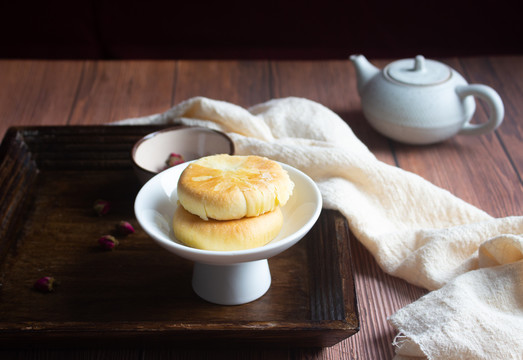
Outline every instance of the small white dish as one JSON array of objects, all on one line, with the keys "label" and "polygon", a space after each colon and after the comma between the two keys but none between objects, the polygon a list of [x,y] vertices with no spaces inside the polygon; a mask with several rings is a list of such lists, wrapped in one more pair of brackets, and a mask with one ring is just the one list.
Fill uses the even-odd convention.
[{"label": "small white dish", "polygon": [[156,174],[166,169],[166,161],[171,153],[175,153],[181,155],[185,161],[195,160],[205,156],[217,154],[227,154],[232,155],[234,152],[234,145],[231,139],[224,133],[206,128],[200,127],[191,127],[177,126],[163,129],[145,136],[135,143],[132,150],[131,155],[134,170],[140,181],[144,183],[151,179]]},{"label": "small white dish", "polygon": [[322,199],[318,187],[306,174],[286,164],[281,164],[295,184],[293,194],[285,206],[281,208],[284,218],[284,224],[278,236],[265,246],[246,250],[232,251],[210,251],[188,247],[175,238],[172,229],[172,218],[178,203],[176,188],[180,176],[190,161],[166,170],[155,176],[142,187],[135,200],[135,214],[140,225],[156,243],[165,249],[179,256],[195,262],[193,272],[192,285],[195,292],[204,299],[210,302],[225,305],[235,305],[250,302],[262,296],[270,287],[271,277],[267,259],[284,251],[295,244],[305,236],[318,219],[322,208]]}]

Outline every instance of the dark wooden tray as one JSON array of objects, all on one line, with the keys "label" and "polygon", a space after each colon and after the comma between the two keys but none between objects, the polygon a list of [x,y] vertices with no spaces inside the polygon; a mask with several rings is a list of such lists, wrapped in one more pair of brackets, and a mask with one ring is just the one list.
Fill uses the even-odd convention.
[{"label": "dark wooden tray", "polygon": [[[9,129],[0,147],[0,345],[5,346],[25,346],[32,344],[118,343],[135,344],[188,344],[206,339],[206,343],[227,344],[231,343],[296,346],[330,346],[356,333],[359,325],[350,254],[349,232],[346,220],[337,212],[324,210],[318,222],[307,236],[294,247],[269,260],[272,277],[272,287],[263,297],[251,303],[237,306],[221,306],[207,303],[194,294],[191,287],[192,264],[160,248],[140,229],[134,217],[133,204],[140,185],[131,168],[130,149],[138,138],[158,128],[147,126],[95,126],[61,127],[22,127]],[[113,251],[101,251],[97,243],[98,236],[111,232],[119,220],[127,220],[136,227],[136,233],[121,239],[120,247]],[[49,275],[60,281],[54,292],[47,294],[39,293],[32,288],[36,279]],[[98,197],[112,202],[111,212],[99,218],[91,207]]]}]

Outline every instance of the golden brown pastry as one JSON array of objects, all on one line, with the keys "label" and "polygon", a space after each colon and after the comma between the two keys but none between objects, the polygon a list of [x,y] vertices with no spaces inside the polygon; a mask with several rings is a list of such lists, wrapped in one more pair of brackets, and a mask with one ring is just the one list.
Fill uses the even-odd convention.
[{"label": "golden brown pastry", "polygon": [[257,156],[234,156],[222,154],[204,157],[190,164],[182,173],[178,182],[177,193],[180,204],[189,212],[196,215],[205,220],[209,219],[224,220],[240,219],[244,217],[254,217],[274,210],[287,202],[292,193],[294,185],[286,171],[276,162],[266,158]]},{"label": "golden brown pastry", "polygon": [[263,246],[275,238],[281,229],[283,224],[283,216],[279,207],[272,211],[256,217],[247,217],[240,219],[223,221],[210,219],[205,221],[199,217],[188,212],[182,206],[178,206],[173,217],[173,229],[175,237],[183,243],[188,246],[200,249],[218,251],[228,251],[248,249]]}]

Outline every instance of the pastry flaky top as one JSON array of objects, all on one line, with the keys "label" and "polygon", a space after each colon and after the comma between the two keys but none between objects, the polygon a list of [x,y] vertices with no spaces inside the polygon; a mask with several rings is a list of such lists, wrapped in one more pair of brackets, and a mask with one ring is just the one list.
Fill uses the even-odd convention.
[{"label": "pastry flaky top", "polygon": [[177,191],[179,202],[187,211],[203,219],[230,220],[257,216],[273,210],[277,207],[285,205],[292,194],[294,184],[287,173],[278,162],[263,157],[250,155],[246,156],[221,154],[204,157],[190,164],[182,173],[178,182]]}]

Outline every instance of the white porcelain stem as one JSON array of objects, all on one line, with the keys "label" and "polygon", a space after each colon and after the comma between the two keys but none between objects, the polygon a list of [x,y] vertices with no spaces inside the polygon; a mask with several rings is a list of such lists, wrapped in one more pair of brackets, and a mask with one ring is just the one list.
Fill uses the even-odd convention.
[{"label": "white porcelain stem", "polygon": [[257,299],[265,294],[269,288],[271,283],[271,277],[267,259],[228,265],[214,265],[199,263],[195,263],[193,271],[192,286],[197,295],[210,302],[222,305],[237,305],[247,303]]}]

